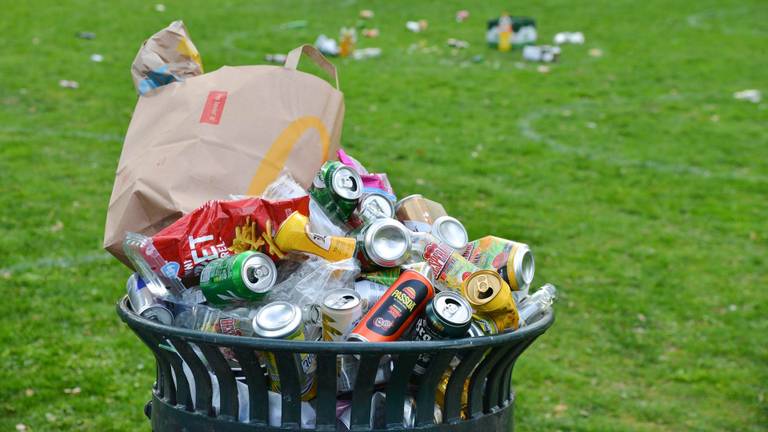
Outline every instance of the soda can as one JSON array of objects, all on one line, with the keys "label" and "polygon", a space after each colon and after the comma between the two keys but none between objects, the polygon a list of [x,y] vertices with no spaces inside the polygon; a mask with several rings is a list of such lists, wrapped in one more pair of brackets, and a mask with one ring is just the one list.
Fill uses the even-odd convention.
[{"label": "soda can", "polygon": [[431,233],[435,238],[457,250],[461,250],[466,247],[468,240],[468,234],[463,224],[458,220],[450,216],[441,216],[435,220],[432,226]]},{"label": "soda can", "polygon": [[406,270],[400,276],[371,309],[365,315],[349,336],[348,340],[378,342],[393,341],[399,339],[410,327],[434,295],[434,289],[430,280],[422,274],[412,270]]},{"label": "soda can", "polygon": [[[174,316],[169,309],[160,298],[153,293],[151,288],[137,273],[133,273],[127,280],[126,288],[130,305],[133,311],[144,318],[155,321],[165,325],[172,325]],[[161,287],[157,287],[155,291],[161,291]]]},{"label": "soda can", "polygon": [[462,252],[462,256],[479,268],[496,270],[508,284],[513,291],[527,291],[533,279],[535,271],[535,263],[533,254],[528,245],[521,243],[492,236],[486,236],[468,243]]},{"label": "soda can", "polygon": [[277,272],[274,262],[265,254],[253,251],[247,251],[242,253],[213,260],[204,267],[200,279],[200,287],[206,299],[212,304],[221,305],[233,302],[258,301],[263,299],[275,283],[277,276]]},{"label": "soda can", "polygon": [[[370,272],[363,272],[360,276],[365,280],[380,284],[385,286],[385,289],[392,285],[395,282],[402,272],[400,268],[396,267],[392,267]],[[374,304],[370,304],[371,307]]]},{"label": "soda can", "polygon": [[499,329],[494,320],[475,314],[474,313],[470,327],[468,330],[467,335],[469,337],[478,337],[499,334]]},{"label": "soda can", "polygon": [[412,231],[421,232],[431,232],[434,221],[443,216],[448,216],[442,204],[425,198],[420,193],[403,197],[395,206],[395,210],[396,218]]},{"label": "soda can", "polygon": [[285,252],[292,251],[298,251],[310,253],[324,258],[329,261],[339,261],[351,258],[354,256],[356,245],[356,239],[349,237],[339,237],[316,234],[309,231],[309,219],[305,216],[298,212],[293,212],[281,225],[274,238],[275,243],[279,249]]},{"label": "soda can", "polygon": [[[423,316],[416,321],[411,337],[415,341],[441,340],[464,337],[467,333],[471,324],[473,311],[468,301],[458,293],[450,291],[444,291],[436,294],[432,300],[427,304]],[[425,353],[419,356],[414,367],[414,374],[423,375],[426,371],[431,358],[430,354]]]},{"label": "soda can", "polygon": [[309,193],[321,207],[325,209],[329,215],[341,222],[346,222],[354,211],[363,192],[363,183],[359,174],[351,168],[337,161],[328,161],[323,164],[309,189]]},{"label": "soda can", "polygon": [[[305,337],[303,330],[301,309],[297,306],[284,301],[276,301],[263,306],[252,320],[253,331],[256,337],[304,341]],[[302,400],[309,400],[314,398],[316,393],[316,384],[314,380],[316,365],[315,355],[311,353],[294,353],[293,357],[301,388]],[[263,351],[258,353],[267,369],[270,378],[271,390],[280,393],[280,380],[276,358],[272,352]]]},{"label": "soda can", "polygon": [[337,341],[342,340],[345,336],[359,320],[362,316],[362,300],[359,294],[353,290],[345,288],[340,288],[329,291],[324,297],[321,306],[323,340],[330,341]]},{"label": "soda can", "polygon": [[357,256],[363,269],[369,270],[383,267],[388,268],[395,267],[405,262],[409,255],[410,245],[410,231],[394,218],[379,219],[364,227],[362,231],[357,235]]},{"label": "soda can", "polygon": [[[405,396],[403,411],[404,417],[403,426],[407,429],[411,429],[415,427],[417,414],[416,401],[413,396]],[[435,424],[441,424],[443,419],[441,407],[436,402],[434,409],[433,420]]]},{"label": "soda can", "polygon": [[[447,371],[442,377],[437,386],[435,396],[436,408],[442,410],[445,405],[445,397],[449,381],[451,376]],[[466,420],[468,417],[468,407],[469,385],[470,381],[468,378],[464,383],[460,400],[461,407],[460,416],[460,420]]]},{"label": "soda can", "polygon": [[462,285],[462,293],[477,313],[494,321],[500,330],[510,328],[517,329],[519,318],[516,306],[508,286],[498,273],[492,270],[479,270],[466,279]]},{"label": "soda can", "polygon": [[[359,355],[351,354],[337,354],[337,393],[347,393],[353,390],[360,362]],[[394,365],[389,355],[384,355],[380,358],[374,381],[374,385],[386,384],[390,380]]]},{"label": "soda can", "polygon": [[[354,289],[360,297],[362,306],[363,313],[367,312],[384,294],[388,289],[389,286],[396,280],[397,276],[387,285],[384,285],[370,280],[362,279],[355,282]],[[399,277],[399,269],[397,274]]]},{"label": "soda can", "polygon": [[359,202],[356,209],[351,216],[348,222],[352,228],[359,228],[369,224],[378,219],[394,217],[394,206],[388,197],[381,193],[375,192],[365,192]]},{"label": "soda can", "polygon": [[427,242],[420,258],[427,262],[431,268],[433,273],[434,279],[439,285],[454,291],[460,291],[463,282],[472,274],[479,270],[478,268],[467,260],[450,246],[444,243]]}]

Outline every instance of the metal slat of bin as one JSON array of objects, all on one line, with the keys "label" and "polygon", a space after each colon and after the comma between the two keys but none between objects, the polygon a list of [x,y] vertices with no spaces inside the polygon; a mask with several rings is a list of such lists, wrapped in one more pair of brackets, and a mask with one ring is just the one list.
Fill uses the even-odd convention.
[{"label": "metal slat of bin", "polygon": [[176,402],[184,406],[188,411],[194,411],[194,406],[188,381],[183,368],[183,362],[174,348],[167,339],[157,337],[153,335],[152,340],[157,343],[158,353],[164,357],[171,366],[174,374],[175,382]]},{"label": "metal slat of bin", "polygon": [[436,387],[443,376],[450,362],[455,355],[455,351],[443,351],[445,352],[432,353],[426,373],[419,382],[419,388],[416,400],[416,407],[417,411],[416,420],[416,426],[430,425],[434,423],[434,414]]},{"label": "metal slat of bin", "polygon": [[320,432],[336,430],[336,421],[337,365],[336,355],[332,354],[319,354],[317,357],[317,370],[315,379],[317,380],[316,422],[316,430]]},{"label": "metal slat of bin", "polygon": [[372,395],[373,391],[375,378],[381,358],[381,356],[376,354],[362,354],[360,358],[353,391],[353,396],[351,412],[350,429],[353,430],[359,429],[366,430],[370,429],[370,415]]},{"label": "metal slat of bin", "polygon": [[192,373],[195,383],[195,411],[208,416],[214,416],[215,414],[212,405],[212,385],[210,376],[208,370],[201,360],[192,348],[191,344],[177,337],[169,337],[170,341],[189,368]]},{"label": "metal slat of bin", "polygon": [[486,409],[492,409],[496,407],[502,408],[511,400],[510,385],[511,374],[518,356],[532,343],[535,338],[528,341],[523,341],[519,342],[506,358],[499,363],[490,375],[488,379],[500,383],[499,387],[495,387],[489,395],[487,401],[489,405]]},{"label": "metal slat of bin", "polygon": [[239,362],[246,380],[249,394],[249,422],[258,425],[268,425],[269,404],[268,397],[267,379],[254,350],[243,348],[234,348],[233,351]]},{"label": "metal slat of bin", "polygon": [[234,373],[218,347],[206,344],[199,343],[198,346],[206,358],[213,372],[217,379],[219,388],[220,402],[219,416],[232,420],[237,420],[239,407],[237,387]]},{"label": "metal slat of bin", "polygon": [[392,375],[386,389],[385,422],[388,429],[403,427],[404,405],[404,401],[406,392],[414,366],[418,358],[419,354],[413,353],[401,354],[393,358],[394,362],[394,367]]},{"label": "metal slat of bin", "polygon": [[455,423],[460,421],[461,405],[461,401],[466,381],[472,372],[486,353],[487,348],[480,348],[472,350],[466,350],[461,353],[462,359],[451,376],[445,393],[444,422],[449,423]]},{"label": "metal slat of bin", "polygon": [[176,392],[171,373],[171,369],[170,365],[164,356],[160,347],[160,341],[150,333],[135,329],[137,336],[148,346],[155,356],[158,371],[157,388],[159,397],[171,404],[176,405]]},{"label": "metal slat of bin", "polygon": [[275,351],[274,354],[277,365],[280,383],[280,391],[282,398],[281,419],[283,428],[291,428],[298,429],[301,422],[301,389],[299,377],[299,369],[301,366],[296,357],[301,354],[282,351]]},{"label": "metal slat of bin", "polygon": [[[514,344],[500,346],[494,347],[477,368],[471,376],[469,390],[469,417],[474,418],[482,415],[484,408],[484,395],[489,391],[489,387],[498,385],[498,383],[488,381],[486,384],[486,378],[496,364],[509,352],[514,348]],[[486,391],[483,391],[484,386]]]}]

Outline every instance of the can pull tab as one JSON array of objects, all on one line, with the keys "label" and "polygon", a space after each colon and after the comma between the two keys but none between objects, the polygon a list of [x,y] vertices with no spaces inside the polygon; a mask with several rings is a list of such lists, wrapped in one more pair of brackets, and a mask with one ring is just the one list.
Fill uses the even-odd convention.
[{"label": "can pull tab", "polygon": [[475,284],[476,292],[476,297],[479,299],[486,299],[492,297],[494,293],[493,287],[491,285],[488,279],[488,276],[482,275],[476,279],[477,283]]}]

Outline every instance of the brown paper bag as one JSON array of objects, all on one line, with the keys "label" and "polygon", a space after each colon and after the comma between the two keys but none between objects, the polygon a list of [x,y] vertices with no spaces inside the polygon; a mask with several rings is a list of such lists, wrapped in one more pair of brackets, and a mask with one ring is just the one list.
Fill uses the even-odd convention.
[{"label": "brown paper bag", "polygon": [[[104,248],[128,265],[120,246],[127,231],[150,236],[210,199],[225,199],[231,194],[257,195],[283,171],[289,172],[305,187],[309,186],[316,171],[338,149],[344,111],[343,95],[339,90],[335,67],[312,46],[305,45],[289,52],[284,66],[253,66],[223,67],[219,70],[165,85],[139,98],[125,139],[107,214]],[[336,88],[316,76],[295,70],[302,54],[307,55],[333,78]]]}]

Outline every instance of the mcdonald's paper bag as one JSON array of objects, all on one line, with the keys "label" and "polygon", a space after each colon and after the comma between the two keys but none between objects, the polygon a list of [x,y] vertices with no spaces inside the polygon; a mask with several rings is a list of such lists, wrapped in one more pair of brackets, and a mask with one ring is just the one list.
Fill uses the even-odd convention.
[{"label": "mcdonald's paper bag", "polygon": [[[120,246],[127,231],[150,236],[210,199],[225,199],[231,194],[258,195],[282,172],[288,172],[306,188],[322,164],[338,149],[344,111],[343,94],[339,91],[335,68],[313,47],[306,45],[290,51],[284,66],[226,66],[212,72],[169,83],[140,96],[125,138],[107,214],[104,248],[128,265]],[[332,77],[335,87],[320,78],[296,69],[302,55],[308,56]]]}]

